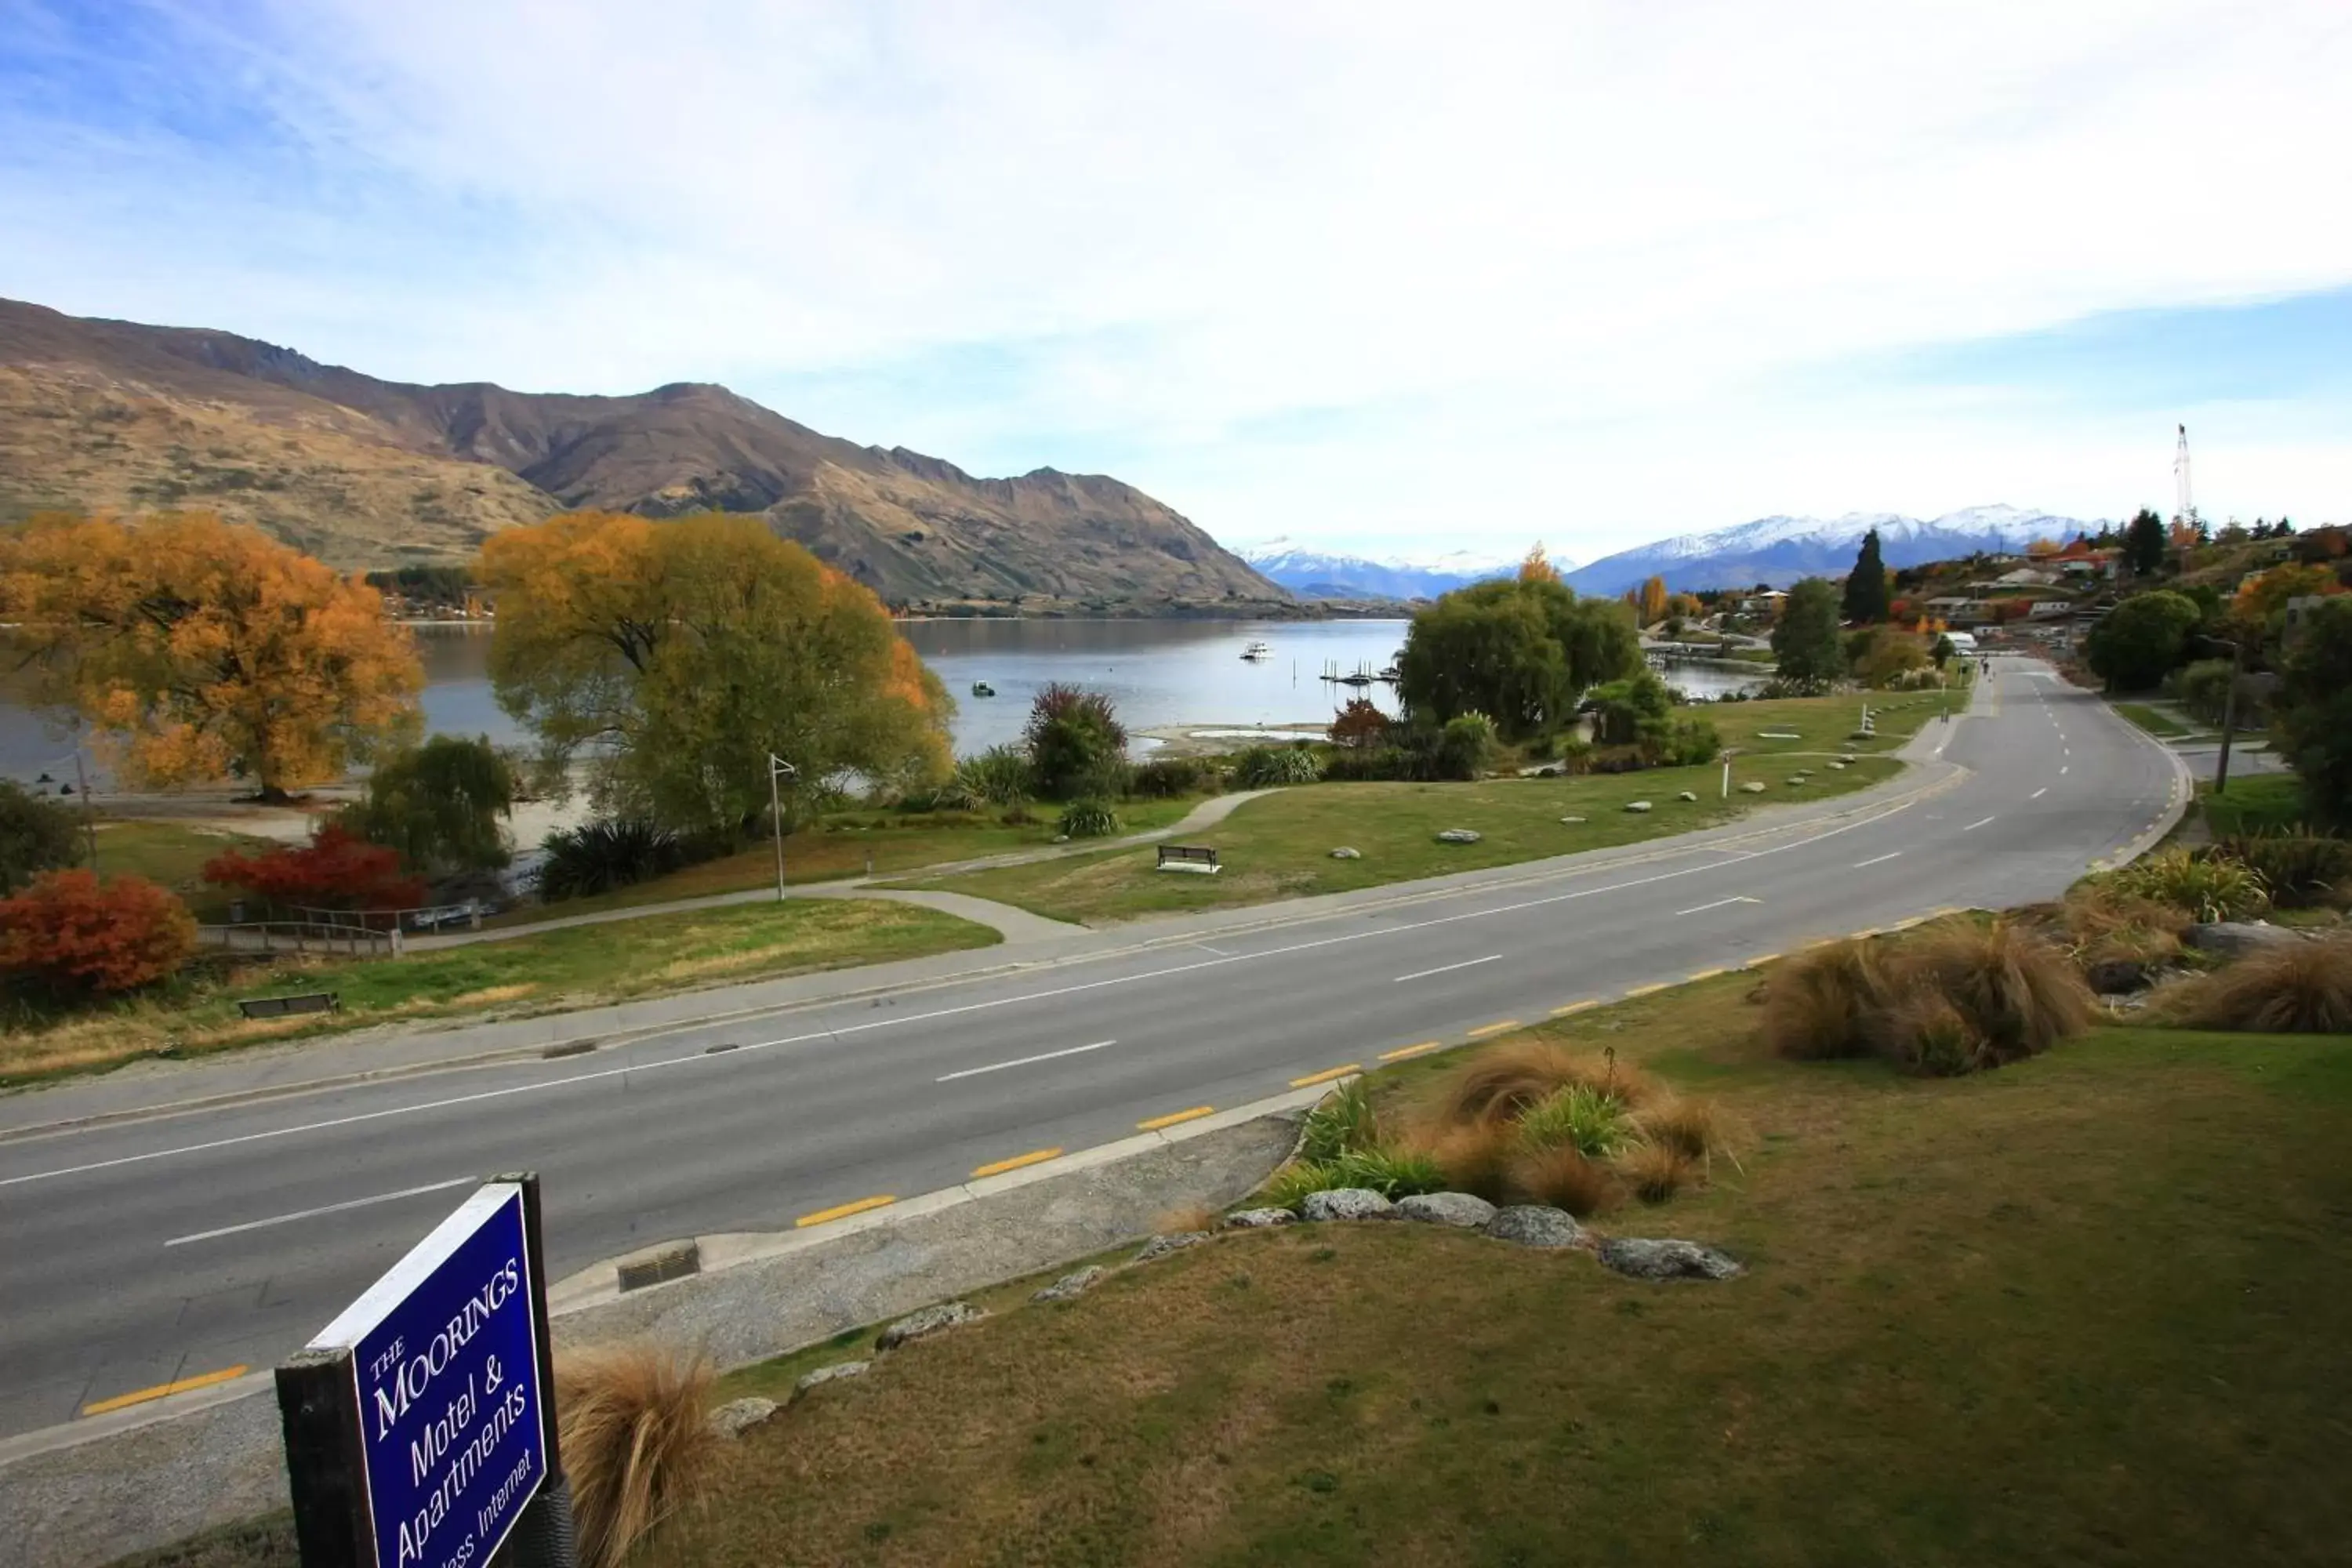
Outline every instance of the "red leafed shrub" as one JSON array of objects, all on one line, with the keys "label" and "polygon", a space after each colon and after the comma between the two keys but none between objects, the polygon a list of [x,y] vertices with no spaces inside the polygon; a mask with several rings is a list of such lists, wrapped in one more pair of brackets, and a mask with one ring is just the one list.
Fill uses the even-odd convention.
[{"label": "red leafed shrub", "polygon": [[423,901],[424,882],[403,872],[397,851],[362,839],[332,824],[318,828],[308,847],[281,846],[252,857],[234,850],[215,858],[202,869],[205,879],[216,884],[242,888],[254,895],[287,905],[363,910],[413,908]]},{"label": "red leafed shrub", "polygon": [[1367,699],[1352,698],[1330,724],[1329,736],[1336,744],[1352,748],[1378,747],[1386,738],[1392,721]]},{"label": "red leafed shrub", "polygon": [[196,944],[196,923],[181,902],[159,884],[131,875],[101,881],[91,871],[76,869],[52,872],[37,879],[25,893],[0,901],[0,973],[26,977],[56,990],[113,993],[132,990],[170,976],[185,962]]}]

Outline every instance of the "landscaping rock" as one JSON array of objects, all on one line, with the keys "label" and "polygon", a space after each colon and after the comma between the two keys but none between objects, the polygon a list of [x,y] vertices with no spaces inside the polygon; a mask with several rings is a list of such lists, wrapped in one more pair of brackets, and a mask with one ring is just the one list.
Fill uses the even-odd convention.
[{"label": "landscaping rock", "polygon": [[1436,841],[1444,843],[1463,844],[1472,844],[1480,841],[1482,835],[1478,832],[1467,829],[1456,828],[1439,831],[1435,836]]},{"label": "landscaping rock", "polygon": [[2148,961],[2130,958],[2111,958],[2092,963],[2085,973],[2085,980],[2095,993],[2104,996],[2123,994],[2141,991],[2152,984],[2151,964]]},{"label": "landscaping rock", "polygon": [[1581,825],[1588,819],[1581,816],[1564,816],[1558,820],[1563,825]]},{"label": "landscaping rock", "polygon": [[2229,957],[2236,957],[2305,940],[2292,930],[2257,921],[2244,922],[2231,921],[2193,924],[2181,939],[2187,946]]},{"label": "landscaping rock", "polygon": [[1623,808],[1625,812],[1636,814],[1647,814],[1653,809],[1652,803],[1646,800],[1637,800],[1626,804]]},{"label": "landscaping rock", "polygon": [[730,1401],[711,1410],[707,1418],[707,1424],[712,1432],[722,1438],[734,1439],[741,1431],[769,1419],[779,1407],[777,1402],[762,1397],[751,1396]]},{"label": "landscaping rock", "polygon": [[1743,1272],[1742,1265],[1726,1254],[1687,1240],[1667,1238],[1654,1239],[1620,1237],[1601,1242],[1599,1251],[1601,1263],[1615,1271],[1634,1278],[1657,1280],[1677,1279],[1727,1279]]},{"label": "landscaping rock", "polygon": [[959,1325],[980,1320],[988,1314],[982,1310],[962,1301],[952,1301],[924,1308],[890,1324],[877,1336],[877,1350],[887,1352],[922,1337]]},{"label": "landscaping rock", "polygon": [[821,1385],[835,1381],[862,1376],[869,1370],[871,1363],[865,1360],[855,1360],[818,1367],[802,1375],[794,1384],[794,1396],[798,1397]]},{"label": "landscaping rock", "polygon": [[1486,1234],[1496,1238],[1526,1246],[1543,1247],[1566,1247],[1580,1246],[1586,1239],[1585,1231],[1575,1218],[1561,1209],[1541,1205],[1510,1205],[1497,1209],[1485,1227]]},{"label": "landscaping rock", "polygon": [[1395,1215],[1402,1219],[1472,1229],[1484,1228],[1496,1214],[1495,1205],[1471,1194],[1446,1192],[1407,1196],[1394,1205]]},{"label": "landscaping rock", "polygon": [[1843,770],[1848,764],[1841,760],[1833,760],[1826,764],[1832,770]]},{"label": "landscaping rock", "polygon": [[1759,781],[1748,781],[1741,784],[1738,787],[1743,793],[1755,794],[1766,793],[1768,785]]},{"label": "landscaping rock", "polygon": [[1338,1221],[1378,1218],[1391,1215],[1394,1205],[1381,1194],[1369,1189],[1341,1188],[1309,1194],[1297,1207],[1301,1219],[1308,1221]]},{"label": "landscaping rock", "polygon": [[1361,858],[1360,851],[1353,847],[1342,847],[1331,850],[1329,858],[1345,860],[1353,860]]},{"label": "landscaping rock", "polygon": [[1129,1261],[1136,1264],[1147,1263],[1174,1253],[1209,1241],[1213,1237],[1207,1230],[1155,1235]]},{"label": "landscaping rock", "polygon": [[1106,1270],[1098,1266],[1089,1266],[1065,1276],[1033,1294],[1032,1300],[1035,1302],[1052,1302],[1076,1300],[1105,1277]]},{"label": "landscaping rock", "polygon": [[1693,791],[1685,790],[1679,793],[1678,799],[1685,802],[1695,802],[1699,798],[1696,793]]},{"label": "landscaping rock", "polygon": [[1296,1223],[1297,1216],[1291,1210],[1275,1207],[1262,1207],[1238,1211],[1226,1215],[1222,1221],[1223,1227],[1236,1229],[1265,1228]]}]

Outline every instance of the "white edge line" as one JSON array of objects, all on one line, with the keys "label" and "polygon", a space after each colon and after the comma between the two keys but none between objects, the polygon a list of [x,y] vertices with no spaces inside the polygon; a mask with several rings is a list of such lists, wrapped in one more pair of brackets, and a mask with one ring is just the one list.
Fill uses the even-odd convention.
[{"label": "white edge line", "polygon": [[1114,1038],[1090,1044],[957,1071],[938,1078],[934,1082],[944,1083],[971,1077],[1034,1064],[1100,1049],[1117,1044]]},{"label": "white edge line", "polygon": [[1402,983],[1475,966],[1498,960],[1504,955],[1497,953],[1480,958],[1445,965],[1394,977],[1392,983]]},{"label": "white edge line", "polygon": [[1995,816],[1990,816],[1962,828],[1960,831],[1965,832],[1972,831],[1995,820]]},{"label": "white edge line", "polygon": [[1894,851],[1860,862],[1854,863],[1853,868],[1863,868],[1901,857],[1902,851]]},{"label": "white edge line", "polygon": [[177,1247],[446,1190],[477,1183],[480,1178],[465,1176],[247,1222],[165,1240],[164,1247]]},{"label": "white edge line", "polygon": [[2048,786],[2043,786],[2034,791],[2028,799],[2038,799],[2047,793]]}]

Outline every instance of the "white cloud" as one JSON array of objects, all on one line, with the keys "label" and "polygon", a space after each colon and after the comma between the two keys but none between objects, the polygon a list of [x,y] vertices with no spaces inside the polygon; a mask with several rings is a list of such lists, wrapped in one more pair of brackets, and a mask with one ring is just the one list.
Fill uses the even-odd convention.
[{"label": "white cloud", "polygon": [[[823,428],[926,448],[979,468],[1106,466],[1225,535],[1513,545],[1535,531],[1583,559],[1655,534],[1777,510],[1935,510],[1992,499],[2103,511],[2163,493],[2170,410],[2146,423],[1906,399],[1884,384],[1796,396],[1787,373],[1903,345],[2037,328],[2097,310],[2246,300],[2352,282],[2351,148],[2337,130],[2352,45],[2336,5],[624,5],[579,0],[285,0],[266,32],[236,35],[176,16],[182,46],[217,61],[300,179],[262,178],[182,137],[123,130],[0,187],[43,208],[37,243],[0,280],[65,307],[234,327],[385,374],[596,391],[720,378]],[[2245,486],[2215,510],[2322,511],[2352,491],[2345,441],[2207,410],[2199,427],[2245,445],[2200,464]],[[126,249],[143,224],[173,244]],[[785,397],[830,386],[827,408]]]}]

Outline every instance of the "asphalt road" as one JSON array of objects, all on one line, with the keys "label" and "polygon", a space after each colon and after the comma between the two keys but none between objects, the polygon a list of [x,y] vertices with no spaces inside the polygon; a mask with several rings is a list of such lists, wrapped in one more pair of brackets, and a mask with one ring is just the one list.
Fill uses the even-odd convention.
[{"label": "asphalt road", "polygon": [[797,1218],[874,1197],[923,1194],[1034,1151],[1091,1147],[1198,1107],[1229,1108],[1285,1090],[1293,1079],[1516,1019],[1953,906],[1997,907],[2050,896],[2139,836],[2168,805],[2176,779],[2169,758],[2098,701],[2023,660],[2001,660],[1974,717],[1950,725],[1947,758],[1971,770],[1957,785],[1833,826],[1791,826],[1730,848],[1664,847],[1636,865],[1580,870],[1056,966],[702,1027],[580,1058],[472,1069],[0,1143],[0,1435],[56,1424],[113,1396],[237,1365],[264,1368],[299,1346],[448,1210],[477,1173],[531,1167],[543,1174],[553,1277],[657,1240],[716,1232],[789,1229]]}]

